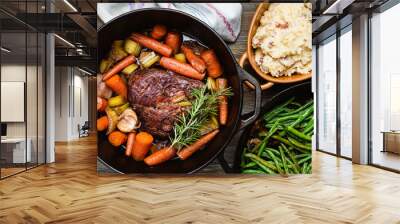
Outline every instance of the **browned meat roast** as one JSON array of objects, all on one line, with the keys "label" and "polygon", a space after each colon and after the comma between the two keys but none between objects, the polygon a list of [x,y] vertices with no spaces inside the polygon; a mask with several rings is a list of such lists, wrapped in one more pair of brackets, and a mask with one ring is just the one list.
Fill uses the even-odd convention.
[{"label": "browned meat roast", "polygon": [[143,130],[147,131],[153,135],[163,138],[168,137],[172,130],[178,115],[180,115],[183,110],[176,102],[185,97],[189,97],[192,89],[201,87],[204,84],[200,81],[187,78],[161,69],[153,68],[140,70],[132,74],[129,80],[129,90],[128,94],[129,101],[133,108],[137,113],[141,122]]}]

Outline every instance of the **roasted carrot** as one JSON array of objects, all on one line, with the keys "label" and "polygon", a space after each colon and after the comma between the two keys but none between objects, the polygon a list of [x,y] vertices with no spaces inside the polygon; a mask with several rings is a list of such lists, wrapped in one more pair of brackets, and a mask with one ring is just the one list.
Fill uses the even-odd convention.
[{"label": "roasted carrot", "polygon": [[167,31],[167,27],[164,25],[158,24],[154,26],[152,30],[151,35],[154,39],[160,40],[161,39],[166,35]]},{"label": "roasted carrot", "polygon": [[184,45],[182,45],[181,49],[184,54],[186,58],[193,67],[195,69],[199,72],[202,73],[204,73],[206,69],[206,65],[202,58],[195,54],[192,49]]},{"label": "roasted carrot", "polygon": [[108,120],[107,116],[103,116],[98,119],[97,120],[97,130],[99,131],[103,131],[107,129],[108,125]]},{"label": "roasted carrot", "polygon": [[146,132],[139,132],[136,136],[133,144],[132,151],[133,158],[137,161],[141,161],[143,160],[150,149],[152,145],[153,140],[153,136],[150,134]]},{"label": "roasted carrot", "polygon": [[204,61],[207,67],[208,75],[213,78],[216,78],[222,75],[223,71],[222,67],[215,53],[212,49],[208,49],[210,50],[206,50],[201,53],[201,57]]},{"label": "roasted carrot", "polygon": [[175,149],[172,147],[166,147],[164,148],[159,150],[150,155],[144,159],[144,161],[147,165],[152,166],[157,165],[159,164],[167,161],[174,157],[176,153],[176,149]]},{"label": "roasted carrot", "polygon": [[116,147],[118,147],[126,142],[127,138],[127,136],[123,133],[119,131],[113,131],[108,135],[108,139],[111,144]]},{"label": "roasted carrot", "polygon": [[126,147],[125,155],[127,156],[131,156],[132,151],[134,142],[135,141],[136,133],[134,132],[132,132],[128,134],[128,137]]},{"label": "roasted carrot", "polygon": [[[220,123],[221,125],[225,125],[227,121],[228,113],[228,103],[227,96],[219,96],[219,117]],[[227,80],[223,78],[218,78],[217,80],[216,78],[217,88],[221,90],[227,88]]]},{"label": "roasted carrot", "polygon": [[200,73],[191,66],[188,64],[183,63],[175,59],[166,57],[162,57],[160,61],[160,65],[165,68],[172,71],[185,76],[195,79],[200,80],[204,79],[205,74],[202,74]]},{"label": "roasted carrot", "polygon": [[127,99],[127,87],[123,79],[118,75],[117,75],[112,76],[112,77],[105,81],[106,85],[112,89],[115,92],[119,95]]},{"label": "roasted carrot", "polygon": [[219,130],[217,128],[216,130],[212,131],[207,134],[203,136],[193,144],[182,149],[177,153],[178,157],[182,160],[186,160],[188,158],[194,153],[200,149],[204,146],[210,141],[218,134]]},{"label": "roasted carrot", "polygon": [[172,53],[172,48],[165,44],[161,43],[158,41],[154,39],[138,33],[133,33],[130,37],[131,39],[135,41],[141,45],[154,51],[164,56],[169,57]]},{"label": "roasted carrot", "polygon": [[107,106],[107,100],[101,97],[97,97],[97,111],[101,112],[105,111],[105,109]]},{"label": "roasted carrot", "polygon": [[171,31],[170,33],[169,31],[165,39],[165,44],[169,46],[169,47],[173,49],[173,53],[176,54],[177,54],[181,45],[182,41],[182,36],[181,34],[177,32]]},{"label": "roasted carrot", "polygon": [[103,79],[104,81],[107,80],[116,74],[121,71],[126,67],[134,63],[136,60],[135,56],[131,55],[129,55],[124,58],[124,59],[119,62],[105,73],[103,76]]}]

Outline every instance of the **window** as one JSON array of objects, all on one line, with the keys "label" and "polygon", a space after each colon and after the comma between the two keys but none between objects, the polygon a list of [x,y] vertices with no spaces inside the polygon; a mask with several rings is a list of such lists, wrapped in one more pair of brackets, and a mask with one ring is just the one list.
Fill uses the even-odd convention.
[{"label": "window", "polygon": [[352,33],[351,26],[350,26],[342,30],[340,38],[340,155],[345,157],[352,158]]},{"label": "window", "polygon": [[318,82],[318,87],[317,91],[318,97],[318,149],[324,151],[331,153],[336,153],[336,96],[337,98],[336,89],[336,36],[333,36],[324,43],[320,44],[318,50],[318,72],[317,76]]},{"label": "window", "polygon": [[398,57],[398,52],[400,52],[400,46],[398,41],[400,38],[400,33],[393,27],[398,27],[398,21],[400,21],[400,6],[399,4],[381,13],[373,15],[371,19],[371,65],[372,67],[371,76],[370,119],[371,123],[370,128],[370,136],[372,141],[370,159],[372,164],[396,170],[400,170],[400,104],[399,98],[400,92],[400,69]]},{"label": "window", "polygon": [[[2,137],[0,147],[0,178],[4,178],[11,175],[18,173],[45,163],[45,60],[46,56],[45,49],[45,35],[39,31],[5,13],[1,12],[0,17],[9,22],[0,24],[0,45],[1,49],[0,66],[1,96],[0,103]],[[28,3],[25,1],[9,1],[5,2],[1,2],[0,6],[8,6],[17,10],[20,16],[24,16],[24,13],[37,13],[41,12],[40,6],[44,4],[44,1],[33,1]]]}]

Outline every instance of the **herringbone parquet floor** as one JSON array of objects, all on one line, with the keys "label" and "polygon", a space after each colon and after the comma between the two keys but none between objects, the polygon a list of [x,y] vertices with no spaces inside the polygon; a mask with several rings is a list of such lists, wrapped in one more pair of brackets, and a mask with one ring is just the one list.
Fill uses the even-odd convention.
[{"label": "herringbone parquet floor", "polygon": [[175,177],[169,176],[156,177],[152,176],[131,177],[127,176],[98,176],[96,172],[96,149],[95,138],[91,137],[83,140],[66,144],[57,144],[57,160],[55,164],[43,166],[4,180],[0,182],[0,223],[153,223],[374,223],[400,223],[400,175],[375,168],[366,166],[353,165],[348,161],[318,152],[314,154],[314,174],[309,176],[275,177],[228,176],[224,177],[196,176]]}]

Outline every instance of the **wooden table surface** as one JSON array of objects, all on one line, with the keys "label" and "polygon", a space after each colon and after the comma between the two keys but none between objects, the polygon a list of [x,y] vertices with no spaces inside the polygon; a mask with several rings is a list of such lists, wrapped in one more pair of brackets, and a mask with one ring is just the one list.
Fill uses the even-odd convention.
[{"label": "wooden table surface", "polygon": [[[247,40],[247,36],[249,28],[252,18],[257,6],[260,3],[248,3],[242,4],[243,10],[242,15],[241,26],[241,30],[239,36],[235,42],[228,44],[237,60],[239,59],[242,54],[246,51]],[[243,108],[242,114],[248,113],[252,111],[254,103],[254,98],[253,93],[250,89],[245,89],[245,92],[243,102],[244,107]],[[227,161],[231,163],[233,160],[234,154],[241,132],[238,132],[233,138],[231,142],[225,151],[225,157]],[[215,160],[202,170],[197,173],[206,173],[223,174],[224,172],[217,160]],[[267,91],[263,92],[263,104],[274,95],[280,91],[288,87],[288,85],[276,85]],[[98,172],[113,172],[108,169],[100,162],[98,162]],[[249,66],[245,66],[246,71],[247,71],[257,77],[257,76],[254,72]],[[263,82],[262,80],[259,81]]]}]

